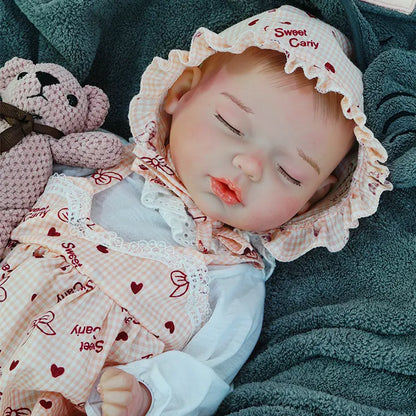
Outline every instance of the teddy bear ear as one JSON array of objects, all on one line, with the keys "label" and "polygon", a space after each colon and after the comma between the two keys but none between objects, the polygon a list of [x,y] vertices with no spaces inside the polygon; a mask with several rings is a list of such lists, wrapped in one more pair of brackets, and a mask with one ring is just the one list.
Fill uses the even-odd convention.
[{"label": "teddy bear ear", "polygon": [[18,74],[23,71],[23,69],[30,65],[34,65],[32,61],[17,57],[14,57],[5,63],[5,64],[0,70],[0,91],[4,90],[14,77]]},{"label": "teddy bear ear", "polygon": [[108,112],[109,108],[109,100],[106,94],[99,88],[94,86],[87,85],[83,87],[83,91],[87,94],[88,100],[88,111],[86,123],[85,127],[88,131],[96,129],[102,125]]}]

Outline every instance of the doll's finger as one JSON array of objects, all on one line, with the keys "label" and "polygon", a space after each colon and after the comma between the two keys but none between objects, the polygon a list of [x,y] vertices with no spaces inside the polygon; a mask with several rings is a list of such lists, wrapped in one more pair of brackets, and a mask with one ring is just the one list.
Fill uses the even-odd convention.
[{"label": "doll's finger", "polygon": [[105,383],[105,382],[121,373],[125,373],[123,371],[115,367],[108,367],[110,368],[106,368],[101,376],[100,380],[100,384]]},{"label": "doll's finger", "polygon": [[127,373],[123,372],[115,375],[112,377],[107,378],[103,380],[102,378],[100,381],[100,387],[102,391],[107,390],[131,390],[136,380],[133,376]]},{"label": "doll's finger", "polygon": [[103,403],[125,408],[127,408],[130,403],[132,400],[132,395],[131,391],[119,391],[109,390],[105,390],[101,393],[101,397],[103,401]]},{"label": "doll's finger", "polygon": [[127,412],[126,408],[118,406],[108,403],[103,403],[102,408],[102,415],[105,416],[126,416]]}]

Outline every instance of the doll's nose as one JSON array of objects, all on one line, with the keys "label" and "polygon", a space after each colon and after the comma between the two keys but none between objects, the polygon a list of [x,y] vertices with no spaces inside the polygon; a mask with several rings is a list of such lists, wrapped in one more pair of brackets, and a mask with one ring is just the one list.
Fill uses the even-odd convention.
[{"label": "doll's nose", "polygon": [[239,154],[234,157],[232,162],[234,166],[242,171],[250,180],[254,182],[258,182],[261,178],[263,173],[263,169],[261,157],[257,155],[253,154]]}]

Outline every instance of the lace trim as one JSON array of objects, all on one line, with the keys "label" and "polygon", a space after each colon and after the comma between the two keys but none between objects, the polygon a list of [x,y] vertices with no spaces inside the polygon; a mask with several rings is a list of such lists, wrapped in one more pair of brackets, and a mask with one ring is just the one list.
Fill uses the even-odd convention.
[{"label": "lace trim", "polygon": [[257,252],[259,253],[263,260],[265,276],[265,280],[268,280],[272,274],[276,266],[276,261],[272,254],[265,248],[264,243],[261,236],[256,234],[250,233],[246,233],[248,234],[250,243]]},{"label": "lace trim", "polygon": [[196,248],[196,230],[194,221],[191,218],[186,212],[184,204],[181,199],[176,196],[168,189],[166,189],[157,184],[150,182],[146,180],[143,187],[141,201],[147,208],[158,210],[162,217],[171,229],[173,239],[182,246]]},{"label": "lace trim", "polygon": [[[157,210],[171,229],[173,239],[182,246],[195,248],[197,251],[197,236],[195,222],[190,215],[186,212],[184,202],[177,196],[168,189],[161,186],[146,179],[144,185],[142,193],[142,204],[149,208]],[[215,254],[224,254],[229,253],[229,250],[216,238],[212,238],[209,250]],[[247,241],[250,241],[247,236]]]},{"label": "lace trim", "polygon": [[208,281],[208,269],[204,262],[197,260],[193,255],[177,255],[175,248],[163,241],[148,241],[142,240],[134,242],[126,242],[114,232],[108,231],[97,232],[89,227],[90,223],[89,217],[92,200],[92,194],[76,185],[67,177],[62,174],[54,174],[50,179],[44,193],[62,196],[68,203],[68,224],[71,230],[71,234],[76,235],[97,244],[101,244],[111,249],[130,255],[154,260],[162,263],[173,269],[185,270],[189,283],[189,294],[187,299],[186,310],[193,326],[194,332],[198,331],[211,315],[211,311],[208,301],[209,290]]}]

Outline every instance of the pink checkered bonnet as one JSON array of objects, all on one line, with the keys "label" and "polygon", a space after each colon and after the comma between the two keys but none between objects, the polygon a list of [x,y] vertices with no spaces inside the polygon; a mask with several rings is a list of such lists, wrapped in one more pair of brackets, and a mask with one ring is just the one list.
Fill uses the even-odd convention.
[{"label": "pink checkered bonnet", "polygon": [[241,53],[250,46],[279,51],[286,54],[285,72],[289,74],[300,67],[308,79],[316,79],[316,90],[322,93],[333,91],[343,96],[340,103],[344,116],[348,119],[353,119],[356,125],[354,131],[358,144],[358,152],[348,155],[333,172],[339,180],[328,195],[304,214],[295,217],[280,227],[262,236],[264,246],[278,261],[291,261],[315,247],[324,246],[333,252],[342,249],[348,240],[349,229],[358,227],[358,219],[371,215],[377,210],[380,196],[383,191],[393,189],[386,179],[389,173],[388,168],[380,164],[387,159],[387,153],[369,128],[365,126],[366,117],[363,111],[363,95],[362,73],[348,58],[351,54],[351,46],[348,40],[341,32],[311,15],[291,6],[283,6],[251,17],[217,34],[205,28],[199,28],[193,36],[190,51],[172,50],[166,60],[156,57],[143,74],[140,93],[131,101],[129,117],[132,131],[136,141],[136,154],[140,154],[140,148],[155,149],[162,157],[166,157],[165,140],[169,131],[169,119],[162,106],[168,90],[187,67],[198,66],[208,57],[217,52]]}]

